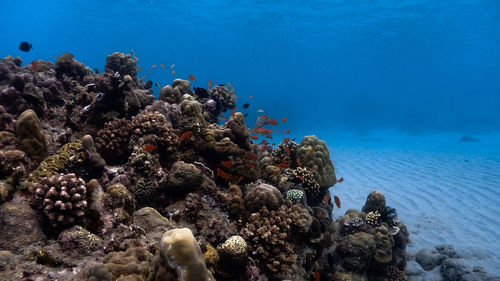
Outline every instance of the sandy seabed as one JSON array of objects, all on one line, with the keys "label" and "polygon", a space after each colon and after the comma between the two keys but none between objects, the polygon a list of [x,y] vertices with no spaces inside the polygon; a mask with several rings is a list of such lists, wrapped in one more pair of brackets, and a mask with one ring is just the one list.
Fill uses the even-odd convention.
[{"label": "sandy seabed", "polygon": [[[422,248],[433,248],[437,245],[451,244],[459,254],[464,263],[471,266],[480,266],[490,273],[500,277],[500,134],[477,136],[480,142],[460,142],[461,134],[439,134],[420,136],[408,136],[402,133],[388,132],[376,132],[365,136],[353,135],[320,136],[329,144],[338,179],[342,177],[346,180],[330,190],[333,195],[337,195],[342,201],[342,208],[334,211],[335,218],[343,215],[347,209],[356,206],[362,206],[368,193],[374,189],[380,189],[386,196],[388,205],[397,209],[400,219],[404,221],[408,227],[411,241],[407,249],[410,258]],[[430,280],[433,274],[428,272]]]}]

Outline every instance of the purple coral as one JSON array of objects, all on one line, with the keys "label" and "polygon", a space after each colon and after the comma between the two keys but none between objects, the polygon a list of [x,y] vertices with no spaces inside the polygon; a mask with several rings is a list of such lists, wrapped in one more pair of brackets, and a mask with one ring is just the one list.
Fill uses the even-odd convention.
[{"label": "purple coral", "polygon": [[72,224],[83,217],[87,206],[86,195],[86,188],[85,181],[71,173],[69,174],[61,174],[50,177],[41,179],[41,181],[34,184],[35,194],[38,201],[42,204],[44,213],[51,223],[53,227],[58,227]]}]

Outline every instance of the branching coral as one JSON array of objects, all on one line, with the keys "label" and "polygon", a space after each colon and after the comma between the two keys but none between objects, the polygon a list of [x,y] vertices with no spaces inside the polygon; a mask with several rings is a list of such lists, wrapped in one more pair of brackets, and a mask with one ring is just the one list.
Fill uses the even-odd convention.
[{"label": "branching coral", "polygon": [[291,272],[293,266],[296,262],[298,257],[295,247],[291,241],[293,235],[307,232],[312,221],[308,213],[302,208],[289,202],[280,206],[277,210],[269,211],[267,207],[262,207],[259,212],[253,213],[249,217],[245,228],[241,231],[242,235],[251,246],[251,250],[266,266],[267,270],[273,273],[282,273],[287,274]]},{"label": "branching coral", "polygon": [[112,164],[116,164],[124,162],[127,156],[129,138],[130,138],[132,126],[128,120],[124,119],[116,119],[105,123],[104,128],[97,132],[97,136],[95,142],[95,146],[100,155],[105,159],[107,163]]},{"label": "branching coral", "polygon": [[53,227],[57,227],[70,225],[84,216],[87,205],[86,196],[86,189],[85,182],[74,174],[60,174],[48,178],[44,178],[37,182],[33,186],[37,199],[43,207],[43,212],[50,221]]}]

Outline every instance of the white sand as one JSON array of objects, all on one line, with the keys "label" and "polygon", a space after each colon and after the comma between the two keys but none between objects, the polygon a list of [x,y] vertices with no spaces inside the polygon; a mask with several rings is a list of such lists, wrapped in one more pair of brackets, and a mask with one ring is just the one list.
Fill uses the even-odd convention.
[{"label": "white sand", "polygon": [[409,227],[411,243],[408,247],[409,254],[415,254],[420,248],[431,248],[440,244],[452,244],[468,265],[473,266],[480,265],[489,273],[500,276],[500,135],[475,136],[481,142],[459,142],[460,134],[448,134],[420,136],[407,136],[401,133],[387,132],[377,132],[366,136],[317,134],[319,138],[325,140],[330,147],[338,178],[343,177],[344,181],[331,189],[332,194],[340,197],[343,207],[334,211],[335,217],[342,216],[349,207],[360,210],[370,192],[375,189],[379,189],[385,194],[388,206],[395,207],[400,219]]}]

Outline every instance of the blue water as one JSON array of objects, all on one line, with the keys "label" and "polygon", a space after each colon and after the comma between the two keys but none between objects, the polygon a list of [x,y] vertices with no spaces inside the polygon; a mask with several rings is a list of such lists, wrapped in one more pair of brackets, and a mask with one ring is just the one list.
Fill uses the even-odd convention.
[{"label": "blue water", "polygon": [[[163,86],[172,82],[169,65],[176,64],[177,77],[185,78],[192,73],[196,76],[195,86],[206,86],[209,79],[217,83],[231,82],[239,96],[240,105],[250,100],[252,113],[261,108],[274,118],[288,117],[294,129],[330,130],[349,129],[364,131],[376,128],[393,128],[416,134],[431,131],[459,131],[469,133],[487,132],[500,129],[500,2],[496,0],[389,1],[385,0],[302,1],[100,1],[2,1],[0,7],[1,55],[20,55],[27,63],[39,59],[55,60],[54,56],[68,51],[85,64],[103,70],[106,55],[115,51],[128,52],[133,49],[143,70],[141,74]],[[19,52],[18,45],[23,39],[32,42],[34,49],[28,53]],[[166,68],[149,69],[154,65],[166,64]]]}]

